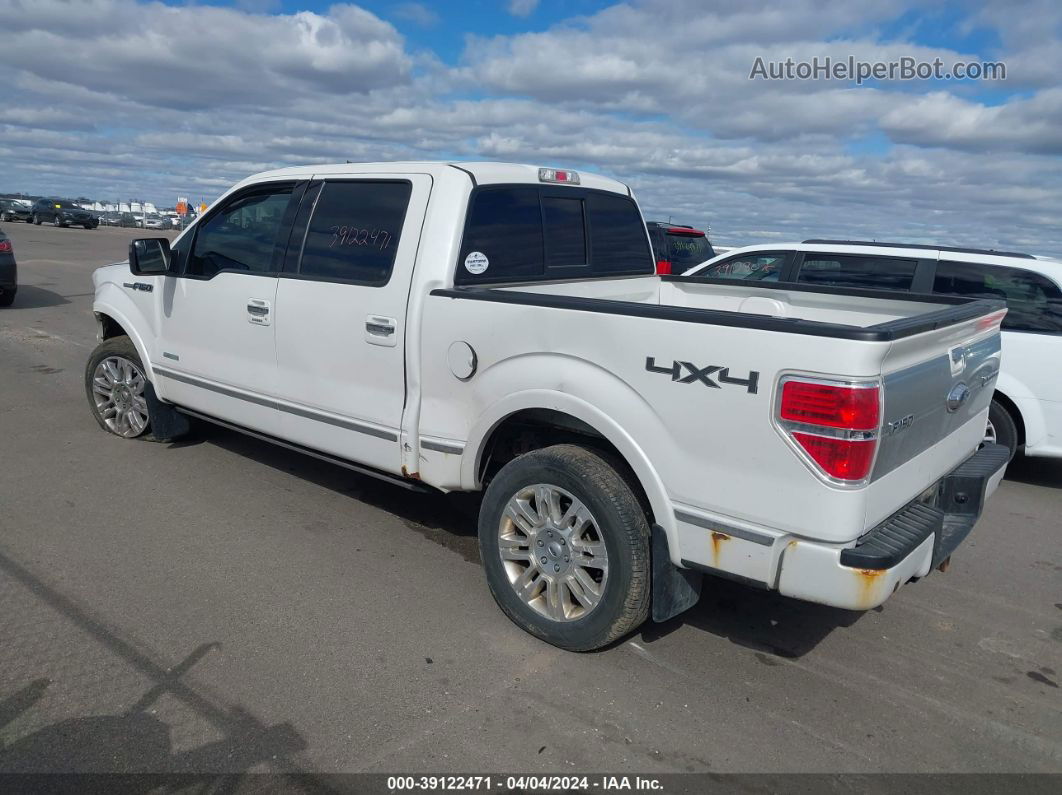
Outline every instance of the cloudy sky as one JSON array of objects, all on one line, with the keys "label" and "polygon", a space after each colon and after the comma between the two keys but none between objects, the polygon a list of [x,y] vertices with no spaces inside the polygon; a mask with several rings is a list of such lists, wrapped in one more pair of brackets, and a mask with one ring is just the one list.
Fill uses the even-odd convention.
[{"label": "cloudy sky", "polygon": [[[635,188],[648,217],[711,227],[716,243],[730,244],[824,236],[966,244],[1062,255],[1062,4],[1056,0],[937,2],[810,0],[719,2],[707,0],[482,0],[335,4],[305,0],[251,0],[149,3],[130,0],[0,0],[0,190],[107,199],[144,198],[171,207],[178,195],[210,201],[231,183],[251,173],[287,164],[400,159],[490,159],[582,168],[617,176]],[[875,60],[1005,61],[1007,79],[886,81],[749,80],[754,61],[817,58]]]}]

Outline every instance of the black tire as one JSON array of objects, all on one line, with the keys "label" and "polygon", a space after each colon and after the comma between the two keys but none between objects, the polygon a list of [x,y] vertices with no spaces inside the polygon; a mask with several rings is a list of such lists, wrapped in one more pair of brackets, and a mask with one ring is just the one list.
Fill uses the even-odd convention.
[{"label": "black tire", "polygon": [[0,307],[8,307],[12,305],[16,296],[17,289],[13,289],[11,290],[6,290],[2,293],[0,293]]},{"label": "black tire", "polygon": [[[192,432],[191,420],[171,405],[160,401],[155,394],[153,385],[147,380],[146,375],[143,393],[147,405],[148,421],[142,432],[135,436],[123,436],[123,438],[133,438],[150,441],[169,442],[184,438]],[[102,360],[112,356],[123,357],[134,363],[141,372],[145,372],[142,361],[128,336],[123,335],[110,338],[99,344],[93,351],[87,363],[84,377],[86,394],[92,414],[101,428],[109,433],[122,436],[108,426],[97,409],[93,389],[93,378],[96,367]]]},{"label": "black tire", "polygon": [[35,225],[41,225],[42,222],[38,214],[34,213],[32,216],[31,222]]},{"label": "black tire", "polygon": [[990,431],[985,440],[991,440],[991,429],[994,429],[995,443],[1005,446],[1009,449],[1011,458],[1015,456],[1018,446],[1019,436],[1017,424],[1010,412],[1000,401],[993,399],[990,405],[989,416]]},{"label": "black tire", "polygon": [[66,226],[62,221],[60,216],[58,214],[54,214],[52,219],[52,223],[54,227],[59,228]]},{"label": "black tire", "polygon": [[[561,648],[573,651],[589,651],[605,646],[633,631],[646,620],[650,606],[649,524],[637,498],[622,475],[600,455],[581,446],[562,444],[524,454],[506,464],[495,477],[486,491],[479,516],[479,539],[487,583],[497,604],[514,623],[536,637]],[[520,598],[511,584],[499,551],[499,527],[509,500],[524,487],[540,483],[556,486],[582,501],[594,518],[608,557],[608,574],[598,603],[585,616],[565,621],[549,619]]]},{"label": "black tire", "polygon": [[[135,364],[141,373],[145,372],[142,361],[129,337],[123,335],[110,338],[96,346],[90,356],[86,365],[85,376],[85,389],[91,412],[99,425],[106,432],[122,436],[107,425],[105,419],[97,408],[93,386],[94,373],[101,361],[110,357],[117,357],[126,359]],[[122,438],[144,438],[150,435],[150,419],[142,431],[135,436]]]}]

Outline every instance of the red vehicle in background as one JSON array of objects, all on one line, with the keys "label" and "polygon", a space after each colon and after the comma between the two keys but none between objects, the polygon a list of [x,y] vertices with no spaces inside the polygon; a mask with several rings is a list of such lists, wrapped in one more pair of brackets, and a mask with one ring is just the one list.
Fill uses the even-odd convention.
[{"label": "red vehicle in background", "polygon": [[690,226],[659,222],[646,222],[652,245],[658,274],[679,274],[716,256],[715,252],[705,232]]}]

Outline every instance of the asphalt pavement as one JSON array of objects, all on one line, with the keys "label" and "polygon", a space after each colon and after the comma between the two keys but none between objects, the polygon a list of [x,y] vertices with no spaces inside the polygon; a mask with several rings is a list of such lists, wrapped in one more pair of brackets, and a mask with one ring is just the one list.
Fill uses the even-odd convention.
[{"label": "asphalt pavement", "polygon": [[217,428],[177,445],[123,440],[102,432],[90,416],[83,383],[84,364],[95,343],[90,273],[98,266],[122,259],[135,229],[52,229],[8,222],[22,282],[14,307],[0,310],[0,770],[376,772],[1062,772],[1062,462],[1018,459],[948,571],[902,589],[881,608],[862,615],[806,604],[723,581],[706,581],[701,604],[686,614],[594,654],[565,653],[523,634],[494,606],[479,568],[472,499],[419,495]]}]

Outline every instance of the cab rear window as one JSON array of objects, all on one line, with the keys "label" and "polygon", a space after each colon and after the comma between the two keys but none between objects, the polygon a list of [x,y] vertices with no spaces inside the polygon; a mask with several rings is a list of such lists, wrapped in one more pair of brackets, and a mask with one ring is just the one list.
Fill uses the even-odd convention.
[{"label": "cab rear window", "polygon": [[527,185],[482,187],[476,190],[471,200],[463,241],[455,273],[455,283],[462,284],[581,278],[604,275],[652,274],[654,267],[644,225],[635,203],[628,197],[590,189]]}]

